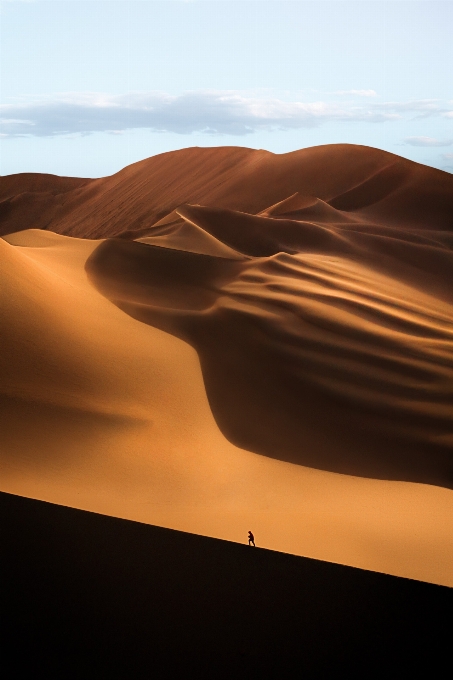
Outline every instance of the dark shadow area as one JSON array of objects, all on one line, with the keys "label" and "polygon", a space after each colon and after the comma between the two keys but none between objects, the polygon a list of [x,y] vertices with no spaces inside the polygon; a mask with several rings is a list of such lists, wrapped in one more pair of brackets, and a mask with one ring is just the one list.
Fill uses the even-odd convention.
[{"label": "dark shadow area", "polygon": [[252,550],[246,545],[247,527],[244,527],[244,545],[213,539],[76,510],[2,493],[0,497],[1,584],[0,593],[3,628],[2,663],[14,671],[9,677],[83,678],[240,677],[349,677],[376,677],[376,672],[386,672],[388,677],[405,677],[410,670],[430,669],[430,677],[440,677],[436,671],[447,658],[453,591],[442,587],[261,549]]},{"label": "dark shadow area", "polygon": [[352,211],[361,209],[367,207],[384,199],[402,185],[408,174],[407,168],[403,165],[394,162],[382,169],[358,185],[343,193],[329,201],[329,205],[338,210],[345,211]]}]

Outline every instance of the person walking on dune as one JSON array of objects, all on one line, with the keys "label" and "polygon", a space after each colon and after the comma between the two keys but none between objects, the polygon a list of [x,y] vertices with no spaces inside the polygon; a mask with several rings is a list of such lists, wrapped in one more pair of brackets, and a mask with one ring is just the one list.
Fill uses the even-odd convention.
[{"label": "person walking on dune", "polygon": [[252,532],[250,530],[248,533],[248,545],[251,546],[256,547],[255,545],[254,536]]}]

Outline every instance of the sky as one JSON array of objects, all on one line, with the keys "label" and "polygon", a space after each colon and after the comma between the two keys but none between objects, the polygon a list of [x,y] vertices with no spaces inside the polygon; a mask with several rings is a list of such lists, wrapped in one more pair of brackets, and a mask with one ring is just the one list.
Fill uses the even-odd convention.
[{"label": "sky", "polygon": [[377,0],[252,1],[232,0],[0,0],[0,175],[32,171],[89,178],[111,175],[127,165],[159,153],[192,146],[245,146],[283,153],[320,144],[349,143],[375,147],[453,173],[453,1]]}]

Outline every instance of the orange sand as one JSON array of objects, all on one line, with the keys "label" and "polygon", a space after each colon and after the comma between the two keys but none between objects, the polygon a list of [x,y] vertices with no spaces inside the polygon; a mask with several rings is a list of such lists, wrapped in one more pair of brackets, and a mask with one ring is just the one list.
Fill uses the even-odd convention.
[{"label": "orange sand", "polygon": [[[140,162],[107,179],[87,180],[21,175],[1,179],[3,231],[25,230],[0,238],[0,377],[0,439],[1,490],[196,533],[244,542],[251,528],[260,546],[453,586],[453,354],[452,247],[453,177],[367,147],[327,146],[279,156],[242,149],[188,149]],[[36,229],[47,210],[47,228],[82,239]],[[118,234],[122,239],[89,240]]]}]

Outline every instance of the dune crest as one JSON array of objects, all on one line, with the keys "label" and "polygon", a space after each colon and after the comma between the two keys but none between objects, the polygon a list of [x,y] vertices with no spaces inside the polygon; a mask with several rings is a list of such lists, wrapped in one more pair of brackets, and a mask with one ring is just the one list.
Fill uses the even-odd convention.
[{"label": "dune crest", "polygon": [[146,231],[183,204],[193,204],[257,214],[297,194],[301,197],[314,197],[350,212],[350,218],[363,217],[362,210],[374,219],[432,230],[452,227],[453,198],[451,194],[452,178],[449,174],[414,163],[389,153],[369,147],[343,144],[314,147],[280,155],[240,147],[192,148],[161,154],[134,164],[109,177],[99,179],[57,178],[40,175],[16,175],[0,178],[0,201],[6,201],[0,220],[0,236],[34,226],[67,235],[85,238],[104,238],[126,234],[129,238],[146,236]]}]

